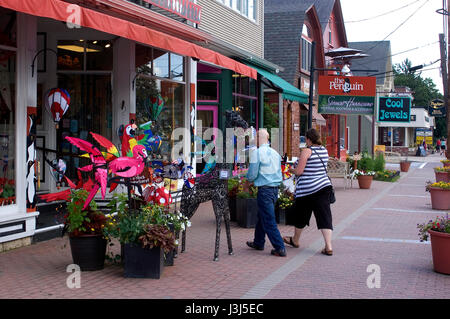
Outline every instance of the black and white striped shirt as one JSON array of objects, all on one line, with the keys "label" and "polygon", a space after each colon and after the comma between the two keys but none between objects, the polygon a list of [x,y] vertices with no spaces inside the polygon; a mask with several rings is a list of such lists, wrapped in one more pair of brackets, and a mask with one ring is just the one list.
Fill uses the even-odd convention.
[{"label": "black and white striped shirt", "polygon": [[301,197],[309,195],[314,193],[318,191],[327,186],[331,186],[331,183],[329,179],[325,168],[328,162],[328,154],[327,149],[322,146],[318,147],[311,146],[312,154],[308,159],[302,175],[297,177],[296,184],[295,197]]}]

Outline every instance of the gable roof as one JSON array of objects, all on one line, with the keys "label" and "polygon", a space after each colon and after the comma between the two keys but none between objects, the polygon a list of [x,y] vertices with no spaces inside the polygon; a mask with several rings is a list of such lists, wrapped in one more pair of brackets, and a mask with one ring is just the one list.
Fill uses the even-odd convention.
[{"label": "gable roof", "polygon": [[[299,50],[303,26],[308,11],[313,5],[319,22],[327,24],[333,8],[335,0],[265,0],[264,3],[264,48],[265,46],[264,58],[284,68],[284,71],[277,74],[292,85],[296,80],[298,73],[300,54]],[[317,9],[320,9],[320,17]]]},{"label": "gable roof", "polygon": [[[391,71],[387,69],[389,64],[391,67],[393,63],[387,63],[392,61],[391,54],[391,48],[390,41],[368,41],[364,42],[349,42],[349,47],[352,48],[362,50],[362,52],[371,55],[368,57],[353,60],[351,64],[351,69],[356,69],[379,70],[376,72],[357,72],[359,71],[351,72],[356,76],[367,76],[376,73],[376,74]],[[385,78],[381,75],[377,75],[377,84],[383,85]],[[385,75],[389,76],[392,74],[388,73]]]}]

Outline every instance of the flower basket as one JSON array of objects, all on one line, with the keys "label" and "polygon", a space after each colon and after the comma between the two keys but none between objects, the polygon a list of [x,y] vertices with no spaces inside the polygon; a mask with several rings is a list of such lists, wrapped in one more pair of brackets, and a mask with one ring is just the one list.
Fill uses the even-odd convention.
[{"label": "flower basket", "polygon": [[160,279],[164,268],[164,254],[161,247],[145,248],[139,245],[131,243],[124,244],[124,277],[133,278],[145,278]]},{"label": "flower basket", "polygon": [[102,235],[97,235],[92,235],[69,236],[72,257],[73,259],[73,263],[79,266],[82,271],[91,271],[100,270],[104,268],[104,263],[106,251],[107,243],[106,239],[104,239]]},{"label": "flower basket", "polygon": [[446,233],[429,230],[431,241],[432,254],[433,262],[433,267],[436,272],[445,274],[450,275],[450,234]]},{"label": "flower basket", "polygon": [[400,168],[401,172],[408,172],[411,164],[411,162],[407,161],[401,161],[400,164]]},{"label": "flower basket", "polygon": [[432,209],[441,210],[449,210],[450,208],[450,189],[445,189],[431,186],[429,189],[431,197]]},{"label": "flower basket", "polygon": [[358,175],[357,177],[360,190],[361,189],[370,189],[373,178],[373,175]]}]

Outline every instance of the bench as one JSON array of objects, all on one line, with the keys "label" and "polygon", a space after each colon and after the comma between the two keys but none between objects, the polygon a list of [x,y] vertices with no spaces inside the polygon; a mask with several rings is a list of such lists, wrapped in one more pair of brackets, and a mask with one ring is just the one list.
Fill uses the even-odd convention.
[{"label": "bench", "polygon": [[350,163],[341,161],[335,158],[328,158],[327,171],[330,178],[344,178],[345,182],[344,187],[344,189],[346,189],[348,181],[349,179],[351,183],[351,188],[352,186],[352,182],[354,178],[355,177],[351,174],[350,173],[350,169],[349,164]]},{"label": "bench", "polygon": [[384,152],[384,155],[386,163],[395,163],[399,164],[400,163],[402,158],[401,159],[401,154],[397,152]]}]

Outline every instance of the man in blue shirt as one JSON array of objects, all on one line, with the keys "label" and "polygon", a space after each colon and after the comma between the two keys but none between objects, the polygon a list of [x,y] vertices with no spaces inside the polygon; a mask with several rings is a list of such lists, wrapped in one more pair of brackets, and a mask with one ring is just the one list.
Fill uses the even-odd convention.
[{"label": "man in blue shirt", "polygon": [[264,250],[265,236],[267,234],[269,240],[274,248],[271,252],[272,255],[286,257],[286,252],[283,240],[277,227],[275,216],[275,206],[278,196],[278,187],[282,181],[281,162],[281,157],[276,151],[269,146],[269,135],[266,129],[260,129],[257,134],[259,149],[251,151],[250,159],[250,163],[247,175],[247,179],[253,182],[258,189],[257,197],[258,209],[258,220],[255,228],[254,241],[248,241],[247,245],[252,248],[258,250]]}]

